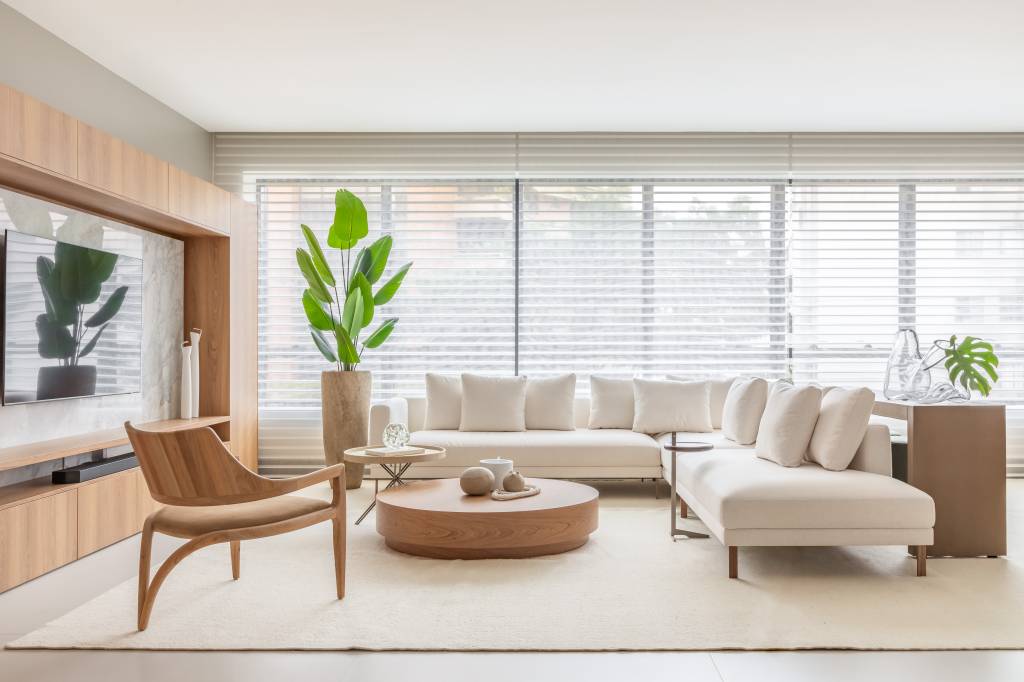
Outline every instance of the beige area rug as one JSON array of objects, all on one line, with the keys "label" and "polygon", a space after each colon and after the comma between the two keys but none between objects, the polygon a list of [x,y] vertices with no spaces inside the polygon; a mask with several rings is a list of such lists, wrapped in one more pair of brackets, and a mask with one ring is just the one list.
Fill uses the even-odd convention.
[{"label": "beige area rug", "polygon": [[[446,561],[412,557],[389,550],[375,531],[372,514],[359,528],[350,526],[348,592],[345,601],[334,600],[329,523],[290,535],[242,543],[242,580],[231,581],[228,549],[224,544],[199,551],[176,568],[161,591],[147,632],[135,632],[136,583],[128,581],[11,644],[8,648],[202,650],[655,650],[832,648],[905,649],[1016,648],[1024,646],[1024,566],[1016,559],[929,560],[929,577],[915,578],[913,561],[897,548],[769,548],[740,550],[740,580],[727,580],[727,552],[716,540],[669,540],[666,501],[654,499],[649,488],[603,490],[599,529],[586,546],[564,555],[522,560]],[[369,496],[365,488],[350,497],[350,513],[361,510]]]}]

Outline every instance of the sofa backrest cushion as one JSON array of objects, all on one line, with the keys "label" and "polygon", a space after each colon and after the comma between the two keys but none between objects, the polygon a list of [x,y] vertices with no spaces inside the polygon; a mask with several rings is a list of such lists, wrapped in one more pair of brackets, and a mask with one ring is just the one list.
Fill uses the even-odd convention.
[{"label": "sofa backrest cushion", "polygon": [[[709,395],[709,404],[712,428],[717,429],[722,428],[722,421],[724,406],[729,390],[737,377],[726,377],[724,378],[715,378],[707,379],[710,388]],[[669,375],[665,378],[675,381],[688,381],[692,380],[684,377],[673,375]]]},{"label": "sofa backrest cushion", "polygon": [[654,434],[683,431],[688,432],[712,432],[712,426],[710,408],[710,386],[708,381],[687,382],[674,380],[662,381],[635,378],[633,382],[634,396],[634,418],[632,430],[639,433]]},{"label": "sofa backrest cushion", "polygon": [[461,417],[459,431],[493,432],[526,430],[526,403],[527,381],[526,376],[508,377],[499,377],[485,376],[464,373],[461,375],[462,385]]},{"label": "sofa backrest cushion", "polygon": [[723,436],[741,445],[751,445],[756,441],[760,422],[765,408],[768,392],[768,382],[763,378],[749,377],[747,378],[738,378],[732,383],[723,406],[722,427]]},{"label": "sofa backrest cushion", "polygon": [[425,375],[426,397],[425,414],[423,420],[423,428],[427,430],[456,430],[460,428],[462,403],[462,384],[460,376],[449,376],[430,373]]},{"label": "sofa backrest cushion", "polygon": [[862,440],[853,458],[848,467],[850,469],[888,476],[892,476],[892,444],[889,426],[882,423],[869,423]]},{"label": "sofa backrest cushion", "polygon": [[822,400],[820,387],[806,385],[796,386],[783,382],[776,382],[769,395],[758,429],[755,453],[759,457],[787,467],[798,467],[803,463],[818,417]]},{"label": "sofa backrest cushion", "polygon": [[590,429],[612,428],[621,429],[632,429],[634,418],[634,402],[633,379],[615,379],[591,375],[590,380],[591,395],[590,402],[590,411],[588,425]]},{"label": "sofa backrest cushion", "polygon": [[527,430],[575,430],[575,397],[576,377],[574,373],[548,378],[528,379],[526,391],[525,420]]},{"label": "sofa backrest cushion", "polygon": [[807,451],[807,459],[833,471],[842,471],[848,467],[863,439],[868,426],[875,400],[874,392],[866,388],[857,388],[851,389],[832,387],[821,399],[820,412]]}]

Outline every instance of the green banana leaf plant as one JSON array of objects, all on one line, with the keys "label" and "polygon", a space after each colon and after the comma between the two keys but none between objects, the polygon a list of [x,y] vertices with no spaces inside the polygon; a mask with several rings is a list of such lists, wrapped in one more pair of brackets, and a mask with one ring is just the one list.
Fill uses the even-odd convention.
[{"label": "green banana leaf plant", "polygon": [[955,333],[947,342],[937,342],[944,352],[944,366],[947,371],[951,383],[958,383],[969,392],[976,389],[982,396],[988,396],[991,391],[991,386],[1000,379],[996,369],[999,365],[999,360],[994,351],[992,344],[972,336],[967,336],[958,344]]},{"label": "green banana leaf plant", "polygon": [[[91,316],[85,318],[85,307],[100,299],[103,283],[110,278],[118,259],[118,255],[61,242],[57,242],[53,259],[40,255],[36,262],[36,274],[43,293],[46,312],[36,317],[36,328],[39,339],[38,352],[43,359],[58,359],[60,366],[77,366],[80,360],[92,352],[113,317],[120,311],[129,287],[123,286],[116,288]],[[92,333],[90,340],[85,339],[91,329]]]},{"label": "green banana leaf plant", "polygon": [[327,245],[340,251],[341,278],[336,277],[313,231],[305,224],[300,226],[309,250],[296,248],[296,261],[308,286],[302,293],[302,303],[314,344],[325,358],[342,370],[353,370],[361,362],[364,350],[380,347],[393,332],[399,318],[386,318],[363,341],[360,334],[373,322],[377,309],[392,300],[412,265],[408,263],[402,266],[374,292],[373,287],[383,278],[392,246],[392,237],[387,235],[360,249],[353,263],[352,250],[368,233],[367,213],[363,202],[349,190],[340,189],[336,192],[334,218],[327,237]]}]

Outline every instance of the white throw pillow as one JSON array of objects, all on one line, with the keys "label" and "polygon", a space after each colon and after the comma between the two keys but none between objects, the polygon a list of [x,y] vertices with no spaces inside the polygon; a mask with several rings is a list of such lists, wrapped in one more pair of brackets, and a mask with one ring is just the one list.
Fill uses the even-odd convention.
[{"label": "white throw pillow", "polygon": [[470,374],[462,374],[462,398],[460,431],[522,431],[526,430],[525,415],[527,380],[526,376],[512,377],[489,377]]},{"label": "white throw pillow", "polygon": [[875,399],[874,393],[866,388],[849,389],[833,387],[829,387],[821,401],[820,412],[810,442],[807,453],[807,459],[817,463],[827,470],[842,471],[848,467],[861,443],[867,430]]},{"label": "white throw pillow", "polygon": [[[729,390],[737,377],[728,377],[726,378],[712,378],[707,380],[710,388],[710,405],[711,423],[713,429],[721,429],[724,406]],[[679,376],[669,375],[666,378],[673,381],[689,381],[688,379]]]},{"label": "white throw pillow", "polygon": [[635,409],[632,431],[649,434],[680,431],[693,432],[712,432],[710,405],[710,382],[703,381],[693,382],[633,379]]},{"label": "white throw pillow", "polygon": [[783,382],[776,382],[768,398],[758,431],[755,453],[759,457],[787,467],[798,467],[803,463],[821,407],[822,393],[819,387],[807,385],[796,386]]},{"label": "white throw pillow", "polygon": [[424,430],[458,430],[461,422],[462,389],[461,378],[457,376],[449,376],[431,373],[427,373],[425,378],[426,390],[426,401],[424,423]]},{"label": "white throw pillow", "polygon": [[632,379],[614,379],[596,376],[590,376],[591,393],[590,404],[590,412],[588,425],[590,429],[614,428],[619,429],[632,429],[634,417],[634,404],[633,383]]},{"label": "white throw pillow", "polygon": [[728,392],[723,408],[721,427],[723,435],[734,442],[744,445],[751,445],[757,440],[758,429],[766,404],[768,392],[768,382],[763,378],[750,377],[735,379]]},{"label": "white throw pillow", "polygon": [[568,374],[549,378],[529,379],[527,383],[525,414],[526,430],[575,430],[575,396],[576,374]]}]

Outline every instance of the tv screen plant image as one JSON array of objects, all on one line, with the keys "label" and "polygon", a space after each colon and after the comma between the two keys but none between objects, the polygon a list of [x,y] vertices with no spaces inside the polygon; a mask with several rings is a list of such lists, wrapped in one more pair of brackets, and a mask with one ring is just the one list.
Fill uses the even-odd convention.
[{"label": "tv screen plant image", "polygon": [[[386,235],[361,248],[353,259],[353,251],[368,234],[367,211],[361,199],[348,190],[340,189],[336,192],[334,218],[327,235],[327,246],[338,252],[337,267],[332,267],[313,230],[303,223],[301,229],[308,249],[297,248],[296,260],[307,285],[301,300],[314,344],[326,360],[334,365],[335,370],[323,372],[321,378],[325,458],[328,464],[341,463],[345,449],[367,445],[371,436],[367,433],[372,379],[369,372],[356,370],[366,350],[379,348],[393,333],[398,321],[395,317],[377,320],[376,325],[364,338],[362,333],[373,326],[379,309],[387,305],[397,293],[412,265],[408,262],[385,278],[393,241],[391,236]],[[362,467],[350,466],[347,470],[347,487],[358,487],[362,478]],[[382,434],[371,434],[376,443]]]},{"label": "tv screen plant image", "polygon": [[[139,378],[135,376],[121,376],[120,357],[141,352],[136,328],[141,327],[141,312],[136,305],[130,314],[124,315],[125,302],[133,288],[141,289],[141,262],[104,251],[8,231],[6,241],[7,300],[5,396],[5,403],[48,400],[137,391]],[[35,382],[12,371],[26,352],[30,335],[27,322],[33,316],[35,348],[39,358],[34,362],[20,362],[30,372],[35,369]],[[25,284],[30,266],[34,268],[37,289],[33,294]],[[116,333],[118,320],[127,316],[125,328]]]}]

